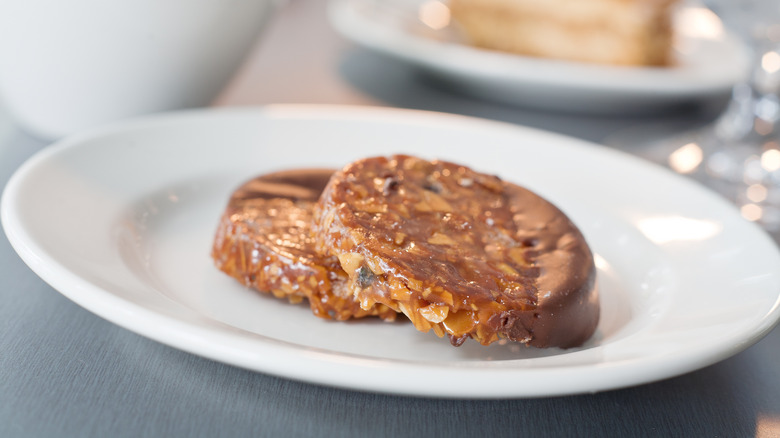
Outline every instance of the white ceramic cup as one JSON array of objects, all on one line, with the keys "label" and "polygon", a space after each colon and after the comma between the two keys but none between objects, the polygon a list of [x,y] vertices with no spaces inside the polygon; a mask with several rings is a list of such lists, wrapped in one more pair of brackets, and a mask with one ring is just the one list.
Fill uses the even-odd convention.
[{"label": "white ceramic cup", "polygon": [[0,0],[0,98],[13,118],[28,131],[43,138],[55,139],[92,126],[136,115],[208,105],[232,77],[251,48],[278,2],[273,0]]}]

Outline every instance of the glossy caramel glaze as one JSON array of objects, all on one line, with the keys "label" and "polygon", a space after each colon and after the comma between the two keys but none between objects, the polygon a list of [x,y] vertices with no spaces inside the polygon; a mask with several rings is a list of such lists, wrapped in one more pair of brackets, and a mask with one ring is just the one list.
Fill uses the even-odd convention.
[{"label": "glossy caramel glaze", "polygon": [[335,257],[318,255],[311,234],[311,214],[313,206],[334,170],[312,169],[280,172],[262,176],[248,181],[233,193],[220,222],[214,241],[212,256],[217,267],[247,286],[296,302],[307,298],[314,314],[320,317],[340,320],[376,315],[388,320],[394,320],[397,313],[382,305],[362,309],[346,286],[347,277]]},{"label": "glossy caramel glaze", "polygon": [[470,337],[486,345],[504,338],[539,347],[570,347],[580,345],[593,334],[599,317],[599,308],[592,254],[578,229],[560,210],[534,193],[493,176],[476,172],[464,166],[441,161],[431,162],[408,156],[366,158],[348,165],[331,179],[315,209],[314,228],[319,251],[335,255],[350,278],[349,284],[365,309],[380,303],[406,314],[418,329],[448,336],[456,346]]}]

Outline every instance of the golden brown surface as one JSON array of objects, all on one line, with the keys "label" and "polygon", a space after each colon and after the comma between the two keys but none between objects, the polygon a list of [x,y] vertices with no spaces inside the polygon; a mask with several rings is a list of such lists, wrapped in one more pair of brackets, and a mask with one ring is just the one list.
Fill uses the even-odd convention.
[{"label": "golden brown surface", "polygon": [[315,209],[314,231],[319,251],[337,256],[342,267],[349,277],[349,284],[365,309],[380,303],[406,314],[420,331],[433,330],[439,337],[448,334],[453,344],[458,345],[470,337],[486,345],[503,338],[541,347],[555,346],[568,347],[579,345],[591,336],[596,326],[599,310],[592,254],[579,231],[557,208],[528,190],[456,164],[439,161],[430,162],[409,156],[366,158],[348,165],[331,179]]},{"label": "golden brown surface", "polygon": [[638,65],[661,66],[670,64],[672,37],[671,14],[674,0],[450,0],[450,7],[453,20],[462,28],[472,44],[484,48],[532,56],[587,62],[621,65]]},{"label": "golden brown surface", "polygon": [[397,313],[380,304],[362,309],[346,286],[347,277],[335,257],[317,255],[311,235],[311,211],[333,170],[305,170],[274,173],[253,179],[242,186],[233,194],[219,224],[212,251],[212,256],[217,267],[246,286],[270,293],[279,298],[287,298],[294,303],[307,299],[314,314],[320,317],[341,320],[375,315],[387,320],[394,320]]}]

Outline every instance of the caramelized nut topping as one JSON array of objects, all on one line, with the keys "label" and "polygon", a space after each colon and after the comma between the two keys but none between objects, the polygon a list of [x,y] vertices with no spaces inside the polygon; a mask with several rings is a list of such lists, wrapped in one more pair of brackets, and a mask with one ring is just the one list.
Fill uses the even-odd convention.
[{"label": "caramelized nut topping", "polygon": [[311,218],[313,206],[333,172],[329,170],[308,170],[276,173],[256,178],[248,182],[235,191],[219,224],[212,251],[212,256],[217,267],[243,284],[279,298],[286,298],[292,303],[299,303],[307,299],[313,313],[319,317],[341,320],[376,315],[387,320],[395,320],[396,312],[380,303],[362,308],[347,286],[348,278],[341,265],[352,266],[354,271],[362,265],[363,259],[354,255],[345,255],[340,262],[336,257],[318,254],[311,233]]},{"label": "caramelized nut topping", "polygon": [[[456,164],[398,155],[365,159],[352,163],[334,175],[315,208],[313,228],[318,250],[337,256],[351,279],[349,283],[358,299],[380,303],[405,314],[419,330],[449,335],[452,343],[458,345],[469,336],[486,345],[503,338],[538,346],[572,346],[584,342],[593,332],[598,316],[597,296],[594,285],[595,270],[591,253],[577,228],[554,206],[526,189]],[[556,318],[555,313],[572,313],[555,309],[565,303],[571,308],[582,302],[582,317],[571,319],[572,329],[549,329],[547,322]],[[352,269],[351,257],[361,257],[371,269]],[[547,266],[558,268],[558,273],[548,270]]]}]

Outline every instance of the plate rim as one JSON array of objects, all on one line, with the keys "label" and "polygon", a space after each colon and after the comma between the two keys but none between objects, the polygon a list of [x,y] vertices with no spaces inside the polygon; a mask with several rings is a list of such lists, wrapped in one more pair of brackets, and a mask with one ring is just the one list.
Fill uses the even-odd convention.
[{"label": "plate rim", "polygon": [[[105,313],[104,307],[129,309],[146,314],[146,319],[157,319],[173,325],[183,325],[191,332],[211,332],[208,329],[155,312],[87,282],[54,260],[46,260],[49,254],[29,243],[34,241],[13,211],[21,185],[28,174],[51,157],[84,146],[88,140],[125,131],[132,131],[151,126],[181,123],[201,117],[230,117],[234,114],[251,115],[281,119],[295,115],[304,118],[318,114],[324,119],[348,119],[427,123],[431,120],[444,121],[459,120],[490,128],[510,129],[522,133],[533,133],[568,143],[594,146],[603,153],[612,153],[654,171],[663,169],[628,154],[571,137],[516,125],[471,117],[426,111],[337,105],[302,105],[290,104],[240,108],[218,108],[185,111],[145,117],[110,125],[64,139],[36,153],[21,166],[9,180],[0,202],[0,219],[11,245],[23,260],[36,274],[70,300],[100,317],[143,336],[172,347],[221,362],[260,372],[312,383],[357,390],[428,397],[463,398],[508,398],[552,396],[609,390],[650,382],[692,371],[738,353],[756,342],[769,332],[780,321],[780,291],[773,307],[768,310],[760,326],[749,337],[742,339],[730,348],[711,351],[709,357],[689,357],[688,370],[679,371],[679,361],[674,367],[677,372],[670,372],[670,364],[659,357],[650,369],[655,372],[639,381],[632,378],[614,379],[609,382],[581,386],[574,390],[561,388],[555,390],[522,392],[512,387],[499,392],[493,388],[489,391],[453,389],[442,388],[438,393],[397,388],[384,382],[378,382],[373,387],[346,383],[341,379],[314,377],[300,369],[292,370],[287,374],[272,370],[258,368],[257,363],[247,362],[247,357],[226,360],[219,354],[188,345],[181,345],[182,339],[164,337],[129,322],[126,312]],[[441,371],[442,363],[405,362],[398,360],[357,356],[356,361],[371,367],[388,368],[388,361],[395,367],[432,367]],[[320,364],[329,366],[344,365],[330,356],[343,357],[346,353],[304,347],[304,353]],[[296,356],[301,354],[301,346],[291,346],[285,341],[275,340],[269,348],[279,354]],[[552,370],[526,369],[527,374],[541,375],[582,368],[576,365],[556,368]],[[448,372],[475,373],[460,364],[449,364]],[[491,366],[493,372],[514,374],[517,370]],[[697,185],[670,172],[663,172],[672,177],[677,177],[680,183]],[[744,222],[747,226],[768,236],[754,224]],[[85,299],[85,294],[99,297],[98,301]],[[774,257],[780,259],[779,253],[774,245]],[[76,292],[72,290],[74,284],[82,283]],[[710,193],[710,199],[725,203]],[[609,368],[609,364],[598,364],[603,368]]]}]

